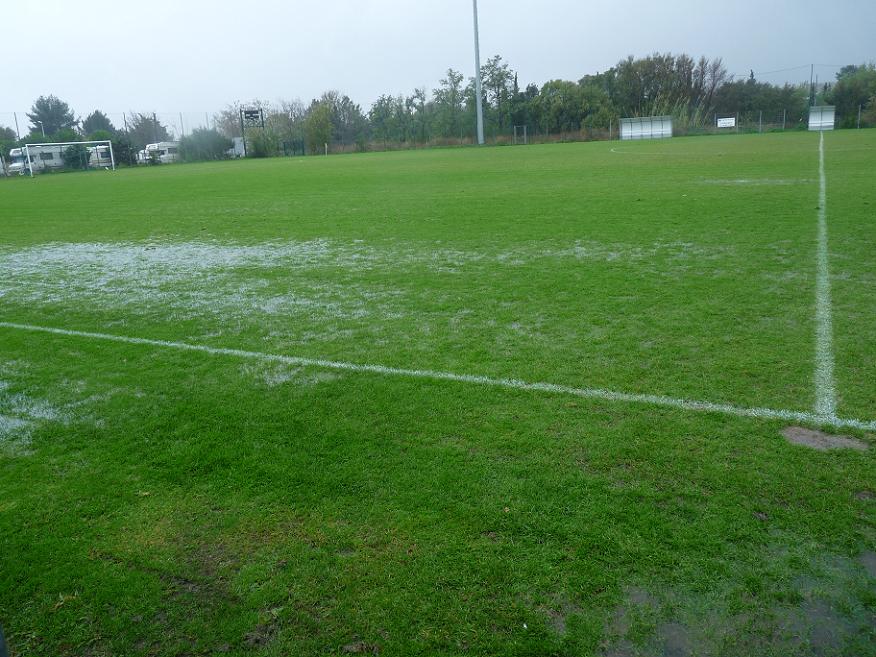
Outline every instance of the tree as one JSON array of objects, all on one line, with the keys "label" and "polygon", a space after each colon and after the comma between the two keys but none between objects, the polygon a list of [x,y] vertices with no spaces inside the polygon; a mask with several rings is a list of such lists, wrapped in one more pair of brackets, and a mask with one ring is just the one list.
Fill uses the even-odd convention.
[{"label": "tree", "polygon": [[141,113],[132,113],[129,123],[129,138],[133,147],[137,150],[143,150],[147,144],[170,140],[170,135],[166,127],[151,114]]},{"label": "tree", "polygon": [[320,101],[314,101],[311,106],[305,125],[306,135],[308,148],[311,154],[318,154],[322,152],[325,144],[331,141],[332,132],[331,109],[329,105]]},{"label": "tree", "polygon": [[548,133],[579,131],[584,114],[584,106],[582,89],[579,85],[573,82],[561,80],[553,80],[543,86],[537,99],[537,105],[543,126]]},{"label": "tree", "polygon": [[444,137],[459,137],[461,130],[461,116],[464,110],[464,94],[463,85],[464,75],[451,68],[447,70],[446,77],[440,80],[440,87],[433,91],[436,114],[436,126],[440,135]]},{"label": "tree", "polygon": [[53,95],[41,96],[34,102],[31,111],[27,115],[31,123],[34,133],[40,133],[45,132],[46,137],[51,137],[60,130],[64,128],[72,129],[76,127],[77,122],[68,104],[62,101]]},{"label": "tree", "polygon": [[389,95],[381,95],[374,103],[369,112],[369,119],[374,136],[380,139],[384,142],[385,149],[388,141],[395,141],[397,136],[397,129],[395,123],[395,99]]},{"label": "tree", "polygon": [[180,142],[180,156],[184,161],[214,160],[225,159],[227,151],[233,147],[232,140],[224,136],[214,129],[202,129],[194,129],[191,134],[182,138]]},{"label": "tree", "polygon": [[79,141],[82,137],[73,128],[62,128],[53,134],[48,141],[57,142],[55,143]]},{"label": "tree", "polygon": [[89,153],[86,147],[81,144],[74,144],[67,147],[64,151],[64,162],[67,167],[74,169],[84,169],[88,167],[89,159]]},{"label": "tree", "polygon": [[[82,121],[82,133],[85,135],[92,135],[98,131],[104,131],[113,134],[116,130],[109,118],[104,113],[99,110],[95,110]],[[93,135],[91,138],[94,139]]]},{"label": "tree", "polygon": [[840,127],[856,127],[859,108],[868,105],[872,97],[876,95],[876,65],[871,63],[858,66],[845,66],[838,75],[836,84],[825,93],[825,101],[836,106],[837,119]]},{"label": "tree", "polygon": [[17,142],[17,137],[15,131],[7,127],[0,127],[0,154],[5,158],[11,149],[15,147]]},{"label": "tree", "polygon": [[516,75],[511,71],[507,63],[503,63],[500,54],[488,59],[482,67],[483,90],[487,101],[488,114],[493,115],[486,117],[494,122],[494,127],[503,130],[508,127],[510,120],[510,101],[513,95],[512,83],[516,80]]},{"label": "tree", "polygon": [[223,110],[213,116],[213,124],[216,130],[226,137],[230,138],[241,137],[240,114],[241,105],[237,103],[229,105]]},{"label": "tree", "polygon": [[113,134],[107,130],[97,130],[87,135],[87,139],[90,141],[113,141]]}]

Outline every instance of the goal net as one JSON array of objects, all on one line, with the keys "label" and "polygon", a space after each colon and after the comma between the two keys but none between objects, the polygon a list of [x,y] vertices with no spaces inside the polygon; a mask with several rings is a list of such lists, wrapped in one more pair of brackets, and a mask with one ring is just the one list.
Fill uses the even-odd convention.
[{"label": "goal net", "polygon": [[98,169],[115,170],[115,159],[111,141],[106,140],[99,141],[85,141],[25,144],[22,148],[11,149],[8,166],[9,173],[32,176],[37,174],[50,172]]}]

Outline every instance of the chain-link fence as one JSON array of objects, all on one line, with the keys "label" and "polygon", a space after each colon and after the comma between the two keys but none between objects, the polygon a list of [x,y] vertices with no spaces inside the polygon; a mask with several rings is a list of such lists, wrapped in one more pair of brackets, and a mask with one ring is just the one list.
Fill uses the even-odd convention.
[{"label": "chain-link fence", "polygon": [[[45,126],[31,121],[25,111],[0,111],[0,175],[21,172],[23,157],[19,147],[26,143],[113,138],[115,164],[125,166],[175,162],[185,158],[178,143],[198,129],[215,129],[229,138],[225,148],[204,157],[201,146],[190,150],[188,159],[215,159],[222,157],[274,157],[465,146],[475,144],[475,127],[460,129],[458,136],[434,135],[424,128],[405,139],[376,136],[374,127],[364,126],[355,136],[314,139],[303,116],[293,117],[281,108],[267,110],[266,128],[245,128],[246,140],[241,139],[240,125],[226,110],[222,112],[106,112],[96,121],[91,114],[73,127],[44,136]],[[746,134],[804,130],[808,129],[808,111],[747,109],[733,112],[716,112],[693,121],[681,116],[674,119],[674,136],[742,133]],[[549,129],[536,123],[512,125],[505,128],[488,127],[485,138],[490,145],[512,145],[615,140],[619,138],[620,116],[604,120],[600,125],[568,125]],[[862,106],[855,111],[836,116],[837,129],[860,129],[876,127],[876,109]],[[57,166],[64,154],[47,152],[41,156],[55,158],[54,166],[40,166],[41,171],[104,168],[99,152],[94,158],[80,152],[78,164],[71,162],[70,166]]]}]

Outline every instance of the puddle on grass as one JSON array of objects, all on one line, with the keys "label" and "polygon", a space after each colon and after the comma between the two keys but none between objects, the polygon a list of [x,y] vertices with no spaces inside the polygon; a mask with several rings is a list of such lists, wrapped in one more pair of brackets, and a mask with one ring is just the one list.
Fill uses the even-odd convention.
[{"label": "puddle on grass", "polygon": [[816,181],[809,179],[752,179],[741,178],[737,179],[705,179],[698,181],[702,184],[729,186],[786,186],[812,184]]},{"label": "puddle on grass", "polygon": [[801,567],[796,556],[778,553],[766,561],[777,560],[781,570],[792,566],[797,577],[772,579],[765,575],[759,600],[727,588],[733,584],[714,582],[706,589],[691,590],[674,585],[629,586],[623,590],[621,603],[610,613],[604,633],[605,638],[597,654],[601,657],[667,656],[682,657],[697,655],[724,656],[751,655],[853,655],[866,646],[876,618],[866,605],[867,596],[871,595],[876,574],[876,553],[864,550],[856,560],[824,552]]},{"label": "puddle on grass", "polygon": [[57,421],[65,419],[64,413],[42,400],[34,398],[22,392],[14,392],[12,384],[4,380],[0,380],[0,446],[6,451],[17,453],[27,449],[32,432],[42,423],[50,421]]},{"label": "puddle on grass", "polygon": [[342,375],[336,372],[327,371],[312,367],[298,367],[281,364],[246,364],[241,367],[241,373],[271,388],[286,385],[297,387],[309,387],[338,380]]}]

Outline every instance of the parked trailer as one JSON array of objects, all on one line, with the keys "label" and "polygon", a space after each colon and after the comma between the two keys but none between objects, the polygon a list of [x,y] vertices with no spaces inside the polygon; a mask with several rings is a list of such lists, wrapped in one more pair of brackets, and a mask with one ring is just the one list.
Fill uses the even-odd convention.
[{"label": "parked trailer", "polygon": [[[62,169],[65,165],[64,158],[64,146],[47,145],[43,146],[30,146],[26,148],[17,148],[10,150],[9,157],[10,162],[8,168],[10,174],[24,175],[30,172],[39,173]],[[27,153],[29,153],[30,162],[28,165]]]},{"label": "parked trailer", "polygon": [[110,142],[65,142],[54,144],[49,143],[39,144],[27,144],[23,147],[10,150],[9,155],[8,174],[31,175],[70,168],[71,163],[65,161],[65,155],[71,146],[85,146],[84,151],[80,149],[80,153],[87,153],[87,160],[77,163],[76,168],[86,168],[97,167],[115,170],[115,164],[113,150]]},{"label": "parked trailer", "polygon": [[179,161],[179,142],[172,141],[149,144],[142,150],[138,152],[137,157],[138,164],[156,164],[154,163],[167,164]]}]

